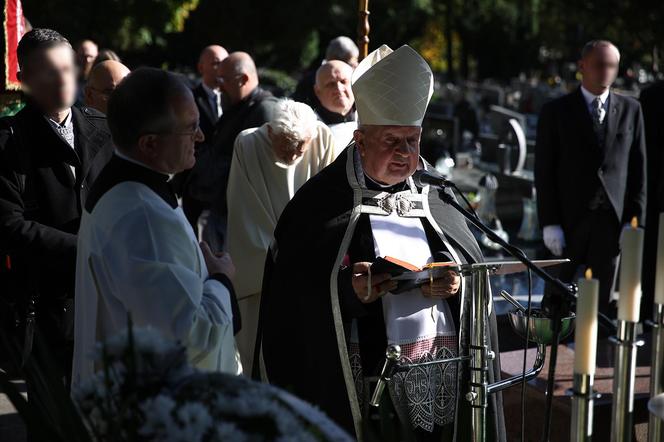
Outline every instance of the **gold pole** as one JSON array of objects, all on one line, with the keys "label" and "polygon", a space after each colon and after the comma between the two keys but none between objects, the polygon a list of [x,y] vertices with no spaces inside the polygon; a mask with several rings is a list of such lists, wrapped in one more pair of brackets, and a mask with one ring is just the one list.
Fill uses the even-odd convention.
[{"label": "gold pole", "polygon": [[369,23],[369,0],[359,0],[359,9],[358,14],[359,18],[358,23],[358,37],[357,42],[359,50],[359,62],[368,55],[369,39],[370,26]]}]

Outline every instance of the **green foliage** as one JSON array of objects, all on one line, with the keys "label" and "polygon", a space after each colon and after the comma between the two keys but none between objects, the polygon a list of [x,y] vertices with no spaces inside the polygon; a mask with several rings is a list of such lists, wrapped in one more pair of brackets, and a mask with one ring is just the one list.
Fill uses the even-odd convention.
[{"label": "green foliage", "polygon": [[165,46],[167,33],[181,31],[190,12],[198,6],[199,0],[44,0],[32,1],[28,0],[23,2],[26,16],[35,27],[52,27],[62,32],[73,42],[86,38],[91,38],[103,45],[122,52],[144,50],[152,46]]},{"label": "green foliage", "polygon": [[[585,41],[595,38],[613,39],[623,52],[623,66],[634,61],[649,62],[655,49],[664,39],[664,11],[659,0],[590,0],[582,2],[575,0],[370,0],[370,50],[385,42],[394,48],[408,42],[426,51],[434,68],[446,73],[450,66],[465,76],[508,78],[524,71],[537,70],[551,61],[541,57],[540,46],[567,61],[575,61],[579,50]],[[145,64],[193,67],[201,47],[218,42],[231,50],[249,51],[260,65],[293,72],[318,63],[329,40],[341,34],[356,38],[358,0],[244,0],[240,2],[207,0],[23,0],[26,14],[34,26],[49,26],[59,30],[75,42],[87,36],[97,40],[103,45],[117,50],[134,64]],[[450,37],[452,54],[448,56]]]},{"label": "green foliage", "polygon": [[291,95],[295,90],[297,84],[293,77],[283,71],[275,69],[259,69],[259,77],[261,85],[273,86],[276,90],[281,92],[282,95],[287,96]]}]

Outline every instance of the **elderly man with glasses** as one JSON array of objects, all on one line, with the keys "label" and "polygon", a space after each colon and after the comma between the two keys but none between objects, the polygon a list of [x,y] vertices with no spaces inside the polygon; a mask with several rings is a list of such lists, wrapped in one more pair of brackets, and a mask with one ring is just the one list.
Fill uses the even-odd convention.
[{"label": "elderly man with glasses", "polygon": [[142,68],[130,74],[110,96],[108,111],[109,126],[117,151],[93,187],[85,206],[78,246],[76,281],[76,303],[73,381],[74,385],[93,375],[94,367],[89,357],[97,342],[115,334],[127,326],[127,314],[137,326],[149,326],[185,344],[190,361],[199,368],[234,373],[241,373],[233,333],[239,326],[234,310],[234,293],[230,279],[234,274],[234,267],[229,255],[214,255],[205,243],[199,244],[177,201],[169,181],[172,175],[192,167],[195,163],[194,144],[204,138],[199,126],[199,114],[191,91],[174,75],[158,69]]}]

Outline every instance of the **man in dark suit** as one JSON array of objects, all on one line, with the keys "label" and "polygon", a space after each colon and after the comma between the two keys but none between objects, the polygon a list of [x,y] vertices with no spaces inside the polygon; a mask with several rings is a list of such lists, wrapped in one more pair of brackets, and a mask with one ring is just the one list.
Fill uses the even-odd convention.
[{"label": "man in dark suit", "polygon": [[204,48],[200,55],[197,67],[201,77],[201,81],[193,90],[194,97],[200,114],[200,126],[206,139],[211,140],[215,125],[223,113],[222,106],[221,75],[221,65],[223,60],[228,56],[228,52],[222,46],[216,45],[212,45]]},{"label": "man in dark suit", "polygon": [[585,44],[579,65],[583,78],[580,89],[547,103],[541,111],[538,127],[535,166],[535,183],[537,191],[539,220],[543,228],[545,246],[555,255],[569,257],[572,262],[561,267],[559,277],[566,282],[572,282],[580,266],[589,267],[600,281],[599,311],[615,316],[609,306],[622,226],[627,225],[634,216],[640,224],[645,224],[646,194],[646,159],[644,126],[641,108],[636,100],[615,94],[610,90],[618,71],[620,55],[618,49],[608,41],[597,40]]},{"label": "man in dark suit", "polygon": [[[202,80],[192,90],[199,113],[199,124],[205,138],[202,142],[197,142],[195,147],[198,152],[202,146],[211,142],[215,126],[223,112],[222,106],[223,102],[221,87],[221,63],[228,55],[226,49],[218,45],[211,45],[204,48],[200,54],[197,68]],[[201,212],[209,207],[209,202],[204,201],[195,191],[191,192],[187,188],[190,169],[176,175],[174,182],[176,192],[182,196],[183,211],[196,233],[198,229],[197,223]]]},{"label": "man in dark suit", "polygon": [[648,165],[647,193],[648,197],[644,246],[642,281],[643,294],[641,306],[641,319],[652,319],[654,298],[657,245],[660,213],[664,212],[664,178],[661,174],[664,170],[664,127],[661,122],[664,114],[664,81],[659,81],[640,92],[640,99],[644,118]]},{"label": "man in dark suit", "polygon": [[[72,47],[65,38],[55,31],[47,29],[35,29],[24,35],[18,46],[19,78],[28,94],[27,105],[15,117],[3,120],[0,130],[0,250],[10,258],[17,283],[13,289],[21,319],[26,317],[26,310],[34,311],[37,325],[53,358],[68,378],[71,370],[74,279],[76,251],[76,238],[83,205],[92,183],[112,155],[113,149],[105,116],[94,109],[74,107],[76,92],[76,71]],[[31,321],[25,320],[19,338],[29,343]],[[28,344],[24,350],[24,357],[30,349]]]},{"label": "man in dark suit", "polygon": [[[242,130],[260,126],[273,119],[276,101],[272,94],[260,87],[256,66],[250,55],[244,52],[232,52],[221,64],[221,73],[222,89],[226,106],[223,114],[216,125],[207,158],[203,155],[197,159],[197,163],[192,170],[193,183],[196,191],[211,203],[210,215],[203,231],[203,236],[216,253],[223,249],[226,226],[226,189],[235,139]],[[196,182],[195,179],[201,176],[196,174],[202,171],[205,176],[205,168],[213,179]]]}]

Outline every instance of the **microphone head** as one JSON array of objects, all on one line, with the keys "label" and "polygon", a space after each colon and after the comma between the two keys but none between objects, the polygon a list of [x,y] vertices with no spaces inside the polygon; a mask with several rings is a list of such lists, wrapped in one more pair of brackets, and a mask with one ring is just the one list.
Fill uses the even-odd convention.
[{"label": "microphone head", "polygon": [[416,170],[412,176],[412,178],[414,182],[417,187],[424,187],[429,184],[425,182],[427,180],[423,180],[423,176],[426,172],[425,170],[419,169],[417,170]]},{"label": "microphone head", "polygon": [[448,181],[444,177],[434,170],[430,171],[419,169],[411,176],[416,186],[420,187],[424,187],[428,185],[439,186],[445,185]]}]

